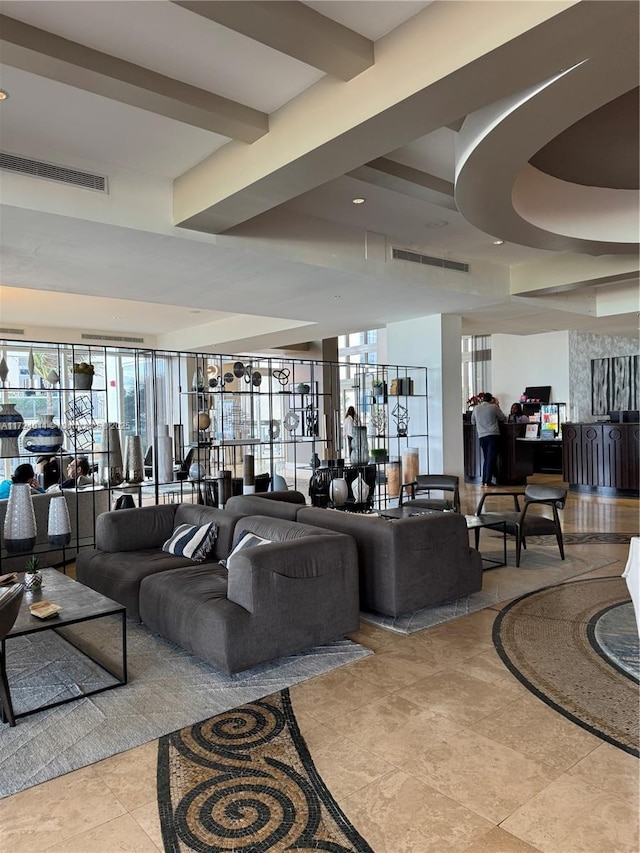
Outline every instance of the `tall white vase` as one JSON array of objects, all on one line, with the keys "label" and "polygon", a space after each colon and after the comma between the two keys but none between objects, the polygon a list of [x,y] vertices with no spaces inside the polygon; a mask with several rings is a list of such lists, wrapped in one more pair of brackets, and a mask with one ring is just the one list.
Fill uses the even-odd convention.
[{"label": "tall white vase", "polygon": [[168,425],[158,425],[158,433],[155,446],[157,457],[157,477],[159,483],[167,483],[173,481],[173,452],[172,439],[169,435],[168,429]]},{"label": "tall white vase", "polygon": [[63,548],[69,544],[71,539],[71,530],[70,517],[66,499],[64,494],[53,495],[50,501],[48,516],[48,541],[52,546]]},{"label": "tall white vase", "polygon": [[35,545],[37,530],[34,508],[29,484],[23,483],[12,483],[7,505],[4,526],[4,547],[9,554],[25,553],[31,551]]},{"label": "tall white vase", "polygon": [[331,480],[329,487],[329,498],[335,506],[341,506],[346,503],[348,496],[348,482],[343,478],[335,478]]}]

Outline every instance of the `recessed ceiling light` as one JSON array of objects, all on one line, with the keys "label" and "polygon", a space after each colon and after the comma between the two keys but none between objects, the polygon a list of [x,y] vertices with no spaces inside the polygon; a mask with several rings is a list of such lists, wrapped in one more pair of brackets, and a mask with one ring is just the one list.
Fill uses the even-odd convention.
[{"label": "recessed ceiling light", "polygon": [[366,199],[362,197],[352,198],[352,203],[358,205],[365,203]]},{"label": "recessed ceiling light", "polygon": [[424,223],[425,227],[433,230],[442,228],[448,225],[448,221],[441,219],[435,219]]},{"label": "recessed ceiling light", "polygon": [[0,101],[5,100],[9,98],[9,93],[4,90],[0,90]]},{"label": "recessed ceiling light", "polygon": [[504,240],[500,239],[497,239],[493,241],[493,245],[498,246],[502,245],[504,244]]}]

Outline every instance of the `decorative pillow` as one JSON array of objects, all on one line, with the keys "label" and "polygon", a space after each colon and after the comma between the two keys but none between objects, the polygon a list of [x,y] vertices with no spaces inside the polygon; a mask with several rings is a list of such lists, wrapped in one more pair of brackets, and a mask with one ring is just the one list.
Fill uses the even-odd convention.
[{"label": "decorative pillow", "polygon": [[200,526],[182,524],[175,528],[171,536],[162,546],[162,550],[177,556],[181,556],[197,562],[203,561],[211,549],[216,539],[217,529],[214,522]]},{"label": "decorative pillow", "polygon": [[222,565],[230,569],[229,562],[233,556],[243,549],[264,544],[270,544],[271,540],[266,539],[248,531],[241,531],[239,540],[238,540],[228,557],[224,560],[219,561],[221,565]]}]

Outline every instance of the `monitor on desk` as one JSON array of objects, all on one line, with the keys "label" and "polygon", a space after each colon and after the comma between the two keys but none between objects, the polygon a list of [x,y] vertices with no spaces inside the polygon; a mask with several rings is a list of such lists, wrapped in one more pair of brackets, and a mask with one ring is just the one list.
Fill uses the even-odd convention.
[{"label": "monitor on desk", "polygon": [[529,386],[525,388],[524,395],[527,402],[535,402],[543,404],[548,404],[550,401],[551,386]]}]

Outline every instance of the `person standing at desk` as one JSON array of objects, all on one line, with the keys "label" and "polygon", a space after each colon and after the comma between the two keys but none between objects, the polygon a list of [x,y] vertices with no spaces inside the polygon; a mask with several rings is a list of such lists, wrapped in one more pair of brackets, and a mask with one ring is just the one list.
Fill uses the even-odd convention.
[{"label": "person standing at desk", "polygon": [[495,472],[500,436],[500,422],[506,422],[506,417],[494,397],[489,393],[485,393],[480,404],[473,409],[471,420],[476,427],[483,456],[482,486],[490,486]]}]

